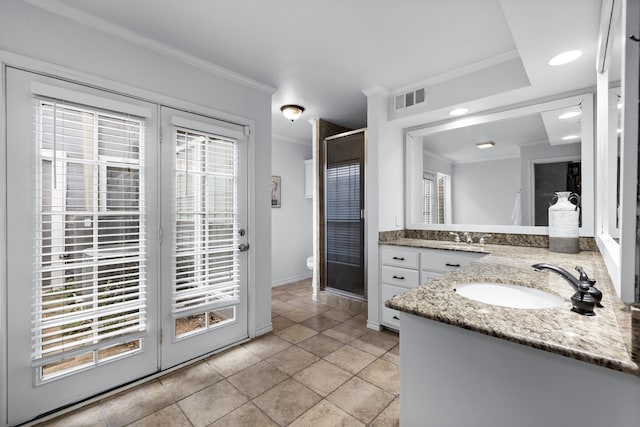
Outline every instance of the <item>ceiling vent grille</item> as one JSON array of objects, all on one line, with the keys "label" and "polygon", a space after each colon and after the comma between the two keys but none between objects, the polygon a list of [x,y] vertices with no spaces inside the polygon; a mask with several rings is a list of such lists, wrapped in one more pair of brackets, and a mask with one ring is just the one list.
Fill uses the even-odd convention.
[{"label": "ceiling vent grille", "polygon": [[413,106],[419,104],[426,102],[426,88],[420,88],[395,96],[395,109],[398,110]]}]

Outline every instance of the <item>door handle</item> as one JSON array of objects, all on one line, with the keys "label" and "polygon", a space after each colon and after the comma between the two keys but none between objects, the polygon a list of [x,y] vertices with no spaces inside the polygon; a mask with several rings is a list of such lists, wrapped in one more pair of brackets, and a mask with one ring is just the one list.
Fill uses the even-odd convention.
[{"label": "door handle", "polygon": [[391,278],[395,279],[402,280],[406,279],[402,276],[398,276],[395,275]]},{"label": "door handle", "polygon": [[406,259],[404,257],[400,257],[394,256],[392,259],[394,260],[403,261]]},{"label": "door handle", "polygon": [[238,248],[241,252],[245,252],[249,250],[250,246],[249,244],[240,244]]},{"label": "door handle", "polygon": [[460,264],[446,263],[445,265],[449,267],[460,267]]}]

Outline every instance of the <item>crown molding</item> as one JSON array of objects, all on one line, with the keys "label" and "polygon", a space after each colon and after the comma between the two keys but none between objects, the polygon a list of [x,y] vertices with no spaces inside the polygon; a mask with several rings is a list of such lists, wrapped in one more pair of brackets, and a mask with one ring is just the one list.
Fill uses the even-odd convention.
[{"label": "crown molding", "polygon": [[271,94],[275,93],[277,88],[258,81],[224,67],[179,50],[163,43],[142,35],[118,25],[64,4],[56,0],[22,0],[26,3],[81,24],[85,25],[152,51],[156,52],[217,76],[222,77],[250,88]]}]

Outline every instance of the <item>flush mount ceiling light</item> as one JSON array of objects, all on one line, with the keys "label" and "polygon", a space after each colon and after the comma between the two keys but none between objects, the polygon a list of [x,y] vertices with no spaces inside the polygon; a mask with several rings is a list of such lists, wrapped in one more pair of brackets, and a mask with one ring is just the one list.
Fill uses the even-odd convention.
[{"label": "flush mount ceiling light", "polygon": [[566,113],[564,113],[557,117],[560,119],[566,119],[575,117],[580,115],[581,113],[578,111],[571,111]]},{"label": "flush mount ceiling light", "polygon": [[578,135],[568,135],[566,136],[561,138],[561,140],[566,141],[576,139],[580,138],[579,137]]},{"label": "flush mount ceiling light", "polygon": [[469,112],[469,109],[465,108],[457,108],[453,110],[448,113],[452,116],[460,116],[465,114]]},{"label": "flush mount ceiling light", "polygon": [[283,113],[284,117],[293,122],[294,121],[301,116],[304,111],[304,107],[297,105],[292,104],[288,104],[281,107],[281,112]]},{"label": "flush mount ceiling light", "polygon": [[580,50],[572,50],[570,51],[564,52],[555,56],[549,60],[548,64],[552,66],[557,66],[567,64],[581,57],[583,52]]},{"label": "flush mount ceiling light", "polygon": [[494,141],[484,141],[486,142],[477,143],[476,146],[477,148],[482,149],[491,148],[495,146],[496,145]]}]

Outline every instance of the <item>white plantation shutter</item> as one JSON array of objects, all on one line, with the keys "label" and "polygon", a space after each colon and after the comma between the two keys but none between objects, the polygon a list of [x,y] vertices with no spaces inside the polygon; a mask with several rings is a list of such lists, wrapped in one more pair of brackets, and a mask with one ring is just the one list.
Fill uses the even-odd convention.
[{"label": "white plantation shutter", "polygon": [[32,345],[33,365],[38,366],[94,351],[93,364],[97,362],[97,350],[142,337],[146,329],[146,269],[144,158],[144,121],[138,118],[58,101],[34,98],[36,156],[36,218],[37,232],[35,236]]},{"label": "white plantation shutter", "polygon": [[175,240],[174,256],[175,268],[174,288],[172,296],[172,313],[176,318],[240,304],[238,216],[237,211],[237,186],[238,140],[195,131],[176,129],[175,134],[176,147]]}]

